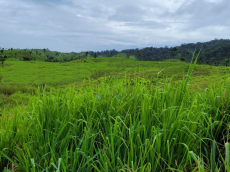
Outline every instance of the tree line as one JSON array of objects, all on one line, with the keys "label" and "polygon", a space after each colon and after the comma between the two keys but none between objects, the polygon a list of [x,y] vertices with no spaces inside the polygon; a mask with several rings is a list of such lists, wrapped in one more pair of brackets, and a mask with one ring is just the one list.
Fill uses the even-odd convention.
[{"label": "tree line", "polygon": [[195,43],[184,43],[179,46],[172,47],[168,47],[168,46],[158,48],[156,47],[148,47],[141,49],[138,48],[134,49],[128,49],[120,51],[112,50],[108,50],[97,52],[89,51],[90,55],[97,53],[97,55],[102,56],[110,57],[119,53],[125,53],[128,59],[130,56],[134,56],[140,61],[161,61],[171,59],[177,59],[183,61],[190,62],[192,58],[195,49],[197,54],[201,49],[201,52],[199,56],[198,61],[199,64],[220,65],[226,65],[230,64],[230,40],[228,39],[216,39],[208,42],[202,42],[204,43],[199,42]]},{"label": "tree line", "polygon": [[[73,52],[69,53],[63,53],[50,51],[49,49],[36,50],[36,49],[29,50],[25,49],[24,51],[21,50],[14,53],[9,54],[9,57],[14,56],[16,60],[19,57],[20,60],[27,61],[38,59],[43,60],[47,62],[66,62],[80,59],[84,59],[90,56],[96,58],[99,56],[110,57],[114,56],[120,53],[125,53],[128,59],[131,56],[135,56],[137,60],[142,61],[161,61],[169,59],[177,59],[183,61],[190,62],[195,50],[197,54],[201,50],[198,60],[198,64],[220,65],[224,65],[226,66],[230,65],[230,39],[216,39],[208,42],[187,43],[184,43],[179,46],[171,47],[166,47],[168,46],[158,48],[156,47],[148,47],[141,49],[138,48],[134,49],[128,49],[120,51],[114,50],[116,49],[111,50],[97,51],[89,51],[77,53]],[[4,62],[7,57],[4,53],[4,48],[0,48],[0,60],[3,66]],[[10,51],[13,51],[13,48],[11,48]]]}]

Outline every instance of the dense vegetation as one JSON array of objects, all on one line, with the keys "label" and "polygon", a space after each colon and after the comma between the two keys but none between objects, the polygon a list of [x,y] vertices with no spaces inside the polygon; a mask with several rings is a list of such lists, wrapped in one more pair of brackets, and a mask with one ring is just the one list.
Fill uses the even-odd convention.
[{"label": "dense vegetation", "polygon": [[122,77],[108,76],[95,81],[89,79],[80,87],[72,86],[57,89],[41,87],[32,97],[27,106],[19,106],[10,114],[3,115],[0,120],[0,170],[6,172],[13,168],[23,171],[33,172],[42,171],[146,171],[230,171],[230,151],[229,136],[230,90],[229,79],[209,86],[204,90],[192,90],[189,83],[195,68],[194,64],[185,69],[187,74],[181,80],[175,81],[171,78],[162,79],[157,77],[148,78],[142,77],[138,74],[133,77],[126,75]]},{"label": "dense vegetation", "polygon": [[[160,61],[170,59],[177,59],[183,61],[190,62],[191,60],[192,55],[195,49],[199,50],[202,49],[198,61],[199,64],[205,64],[214,65],[216,66],[221,65],[225,66],[229,64],[230,60],[230,40],[226,39],[216,39],[211,41],[202,43],[201,42],[193,43],[185,43],[179,46],[173,47],[167,47],[167,46],[159,48],[153,47],[148,47],[141,49],[134,49],[122,50],[121,53],[126,53],[127,57],[131,56],[135,56],[138,60],[143,61]],[[106,51],[97,52],[98,56],[99,55],[110,57],[119,53],[121,52],[114,50],[109,50],[111,51],[106,50]],[[94,52],[90,52],[91,56]]]},{"label": "dense vegetation", "polygon": [[149,47],[141,49],[137,49],[125,50],[121,51],[129,55],[134,55],[140,60],[155,61],[159,61],[169,59],[179,59],[183,61],[187,61],[187,62],[191,61],[192,53],[193,53],[195,49],[202,50],[199,57],[198,62],[198,63],[202,64],[217,65],[228,65],[230,58],[230,40],[225,40],[223,39],[217,40],[218,39],[203,43],[199,42],[195,44],[193,43],[183,44],[180,46],[173,47],[169,48],[167,46],[163,48],[164,47],[160,48]]}]

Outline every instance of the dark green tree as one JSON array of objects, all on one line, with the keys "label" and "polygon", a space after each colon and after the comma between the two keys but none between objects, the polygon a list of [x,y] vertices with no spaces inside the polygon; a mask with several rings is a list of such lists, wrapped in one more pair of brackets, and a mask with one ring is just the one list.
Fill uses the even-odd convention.
[{"label": "dark green tree", "polygon": [[22,57],[23,61],[28,61],[33,60],[31,58],[27,57]]},{"label": "dark green tree", "polygon": [[227,68],[229,61],[230,63],[230,60],[226,60],[226,66]]},{"label": "dark green tree", "polygon": [[180,58],[181,61],[185,61],[185,58],[183,57]]},{"label": "dark green tree", "polygon": [[97,53],[94,53],[94,58],[98,57],[97,56]]},{"label": "dark green tree", "polygon": [[6,55],[4,56],[0,56],[0,60],[2,64],[2,68],[3,67],[5,60],[6,62],[7,56]]},{"label": "dark green tree", "polygon": [[85,57],[87,57],[89,52],[87,52],[89,51],[85,52]]}]

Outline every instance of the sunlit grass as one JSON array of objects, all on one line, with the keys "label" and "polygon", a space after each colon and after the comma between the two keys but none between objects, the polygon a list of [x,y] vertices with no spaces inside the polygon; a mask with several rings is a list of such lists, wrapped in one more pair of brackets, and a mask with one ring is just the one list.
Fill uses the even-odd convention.
[{"label": "sunlit grass", "polygon": [[[53,63],[38,61],[31,61],[27,62],[23,61],[6,61],[5,66],[0,68],[0,77],[2,85],[3,84],[30,85],[39,85],[44,84],[52,86],[62,86],[67,84],[76,83],[81,83],[83,79],[91,77],[93,79],[98,79],[98,78],[110,75],[115,76],[121,76],[121,78],[126,74],[128,76],[132,76],[136,73],[141,74],[146,77],[150,78],[154,78],[158,75],[158,79],[160,78],[165,79],[165,77],[174,77],[174,80],[181,80],[182,78],[187,72],[189,65],[190,64],[178,61],[172,62],[165,61],[165,62],[136,61],[125,58],[119,57],[115,57],[109,58],[101,57],[93,58],[91,57],[86,59],[63,63]],[[191,84],[197,83],[201,87],[207,87],[210,83],[214,83],[219,80],[230,77],[230,68],[222,67],[218,67],[203,65],[197,65],[194,71]],[[160,76],[158,74],[160,71]]]},{"label": "sunlit grass", "polygon": [[32,99],[26,108],[16,109],[12,115],[2,115],[0,122],[0,148],[1,152],[0,167],[2,171],[5,167],[9,169],[11,164],[21,171],[104,171],[211,171],[229,171],[230,160],[229,155],[229,136],[230,86],[228,80],[211,85],[204,90],[191,91],[189,83],[195,66],[190,65],[187,74],[181,81],[175,81],[171,78],[161,79],[125,76],[121,79],[120,77],[110,76],[103,78],[98,81],[89,80],[81,87],[72,86],[62,89],[37,90],[37,94]]}]

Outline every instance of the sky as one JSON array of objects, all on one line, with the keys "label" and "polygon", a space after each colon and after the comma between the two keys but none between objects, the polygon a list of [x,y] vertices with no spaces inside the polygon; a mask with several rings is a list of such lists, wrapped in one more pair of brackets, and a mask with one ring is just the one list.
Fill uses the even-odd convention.
[{"label": "sky", "polygon": [[229,39],[230,33],[230,4],[229,0],[115,0],[86,0],[82,1],[78,0],[0,0],[0,47],[5,48],[48,48],[54,51],[66,52],[97,51],[114,49],[119,50],[134,48],[153,47],[178,46],[184,43],[188,43],[205,42],[216,39]]}]

